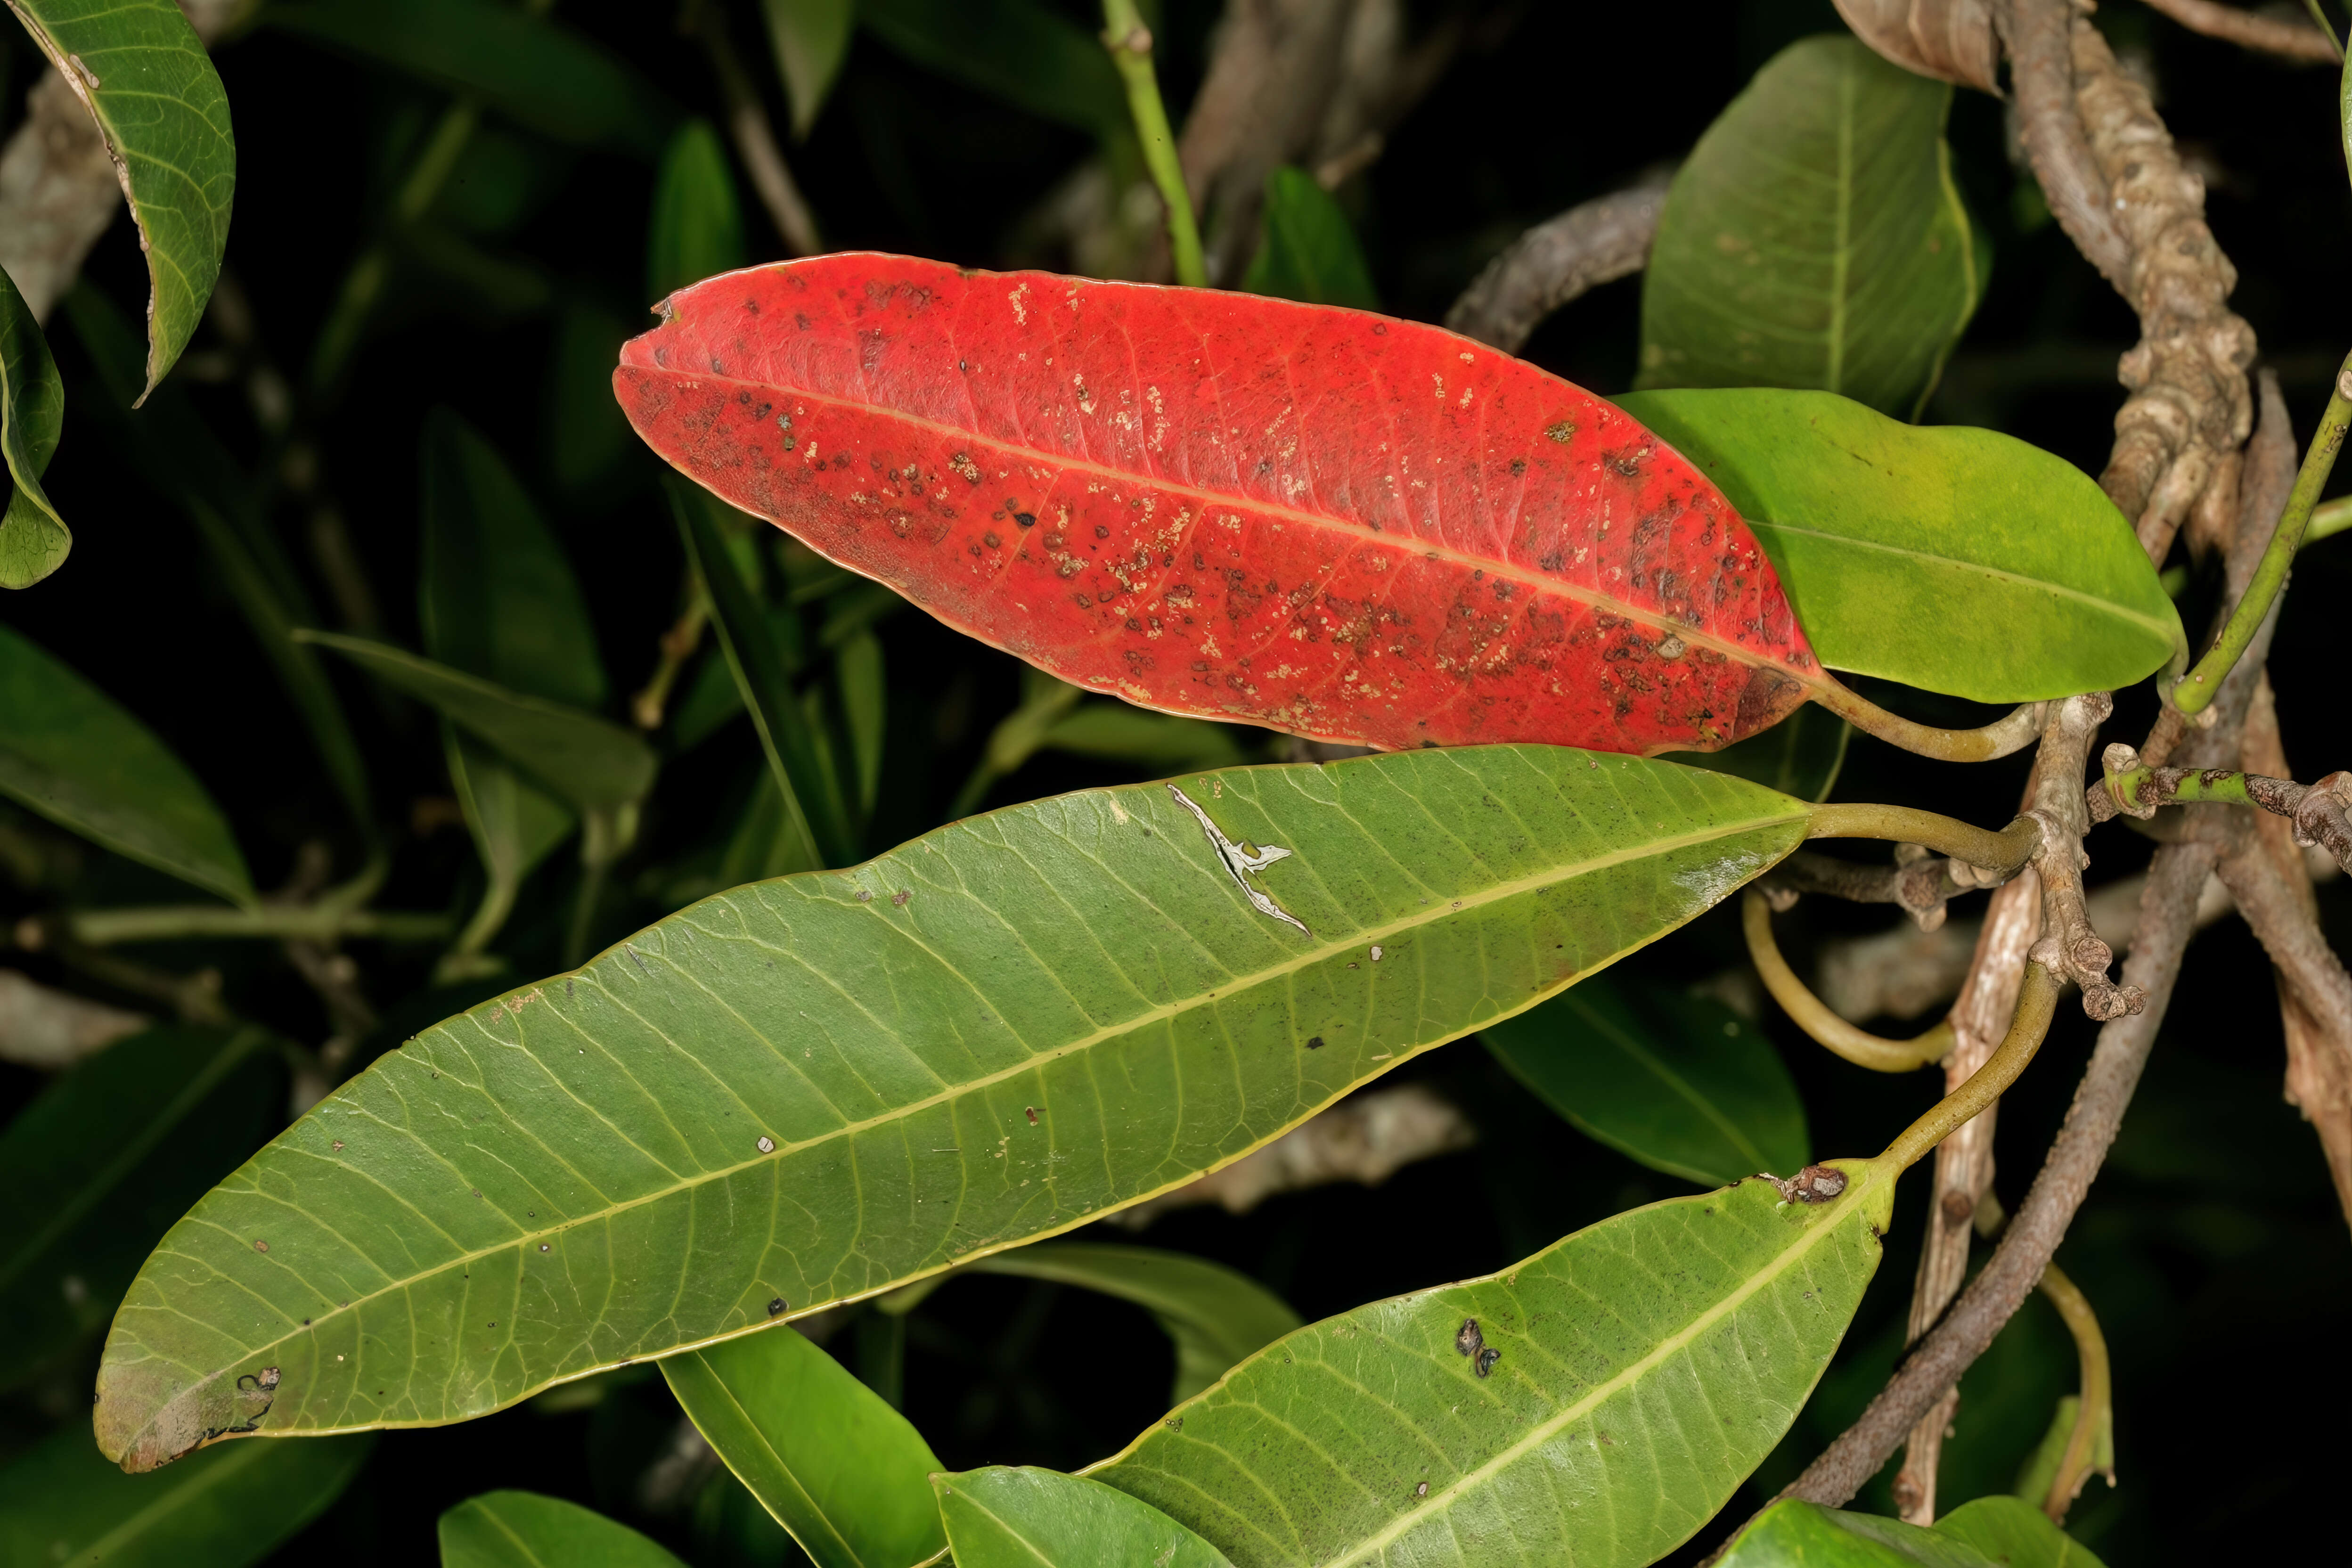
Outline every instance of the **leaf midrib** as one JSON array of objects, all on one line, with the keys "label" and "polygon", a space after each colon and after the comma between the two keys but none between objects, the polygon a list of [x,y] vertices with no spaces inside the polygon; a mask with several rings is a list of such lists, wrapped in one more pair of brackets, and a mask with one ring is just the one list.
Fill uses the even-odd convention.
[{"label": "leaf midrib", "polygon": [[[1365,527],[1361,534],[1346,520],[1332,513],[1308,510],[1276,500],[1241,495],[991,437],[957,425],[862,401],[784,384],[709,374],[691,374],[649,364],[632,364],[628,368],[690,385],[710,383],[777,393],[887,419],[915,428],[1022,455],[1074,471],[1234,510],[1243,510],[1440,561],[1590,606],[1714,651],[1747,667],[1770,666],[1813,688],[1834,684],[1814,658],[1795,665],[1783,654],[1750,647],[1656,611],[1627,603],[1604,592],[1531,572],[1507,558],[1474,555],[1407,531]],[[802,540],[819,553],[864,577],[873,574],[830,555],[813,541]],[[1730,518],[1745,525],[1748,521],[1725,497],[1722,503]],[[1665,440],[1643,426],[1662,450],[1674,451]],[[1810,654],[1810,647],[1801,642],[1788,651]],[[1713,487],[1694,464],[1692,477]],[[1800,622],[1794,627],[1801,640],[1804,635]],[[1771,569],[1768,555],[1759,567]]]},{"label": "leaf midrib", "polygon": [[[1345,941],[1318,942],[1311,951],[1236,979],[1216,990],[1148,1009],[1121,1023],[1104,1026],[1080,1039],[1032,1057],[1020,1063],[968,1080],[880,1115],[861,1120],[795,1143],[781,1144],[772,1153],[706,1171],[633,1198],[594,1209],[559,1225],[525,1230],[500,1243],[458,1254],[440,1265],[398,1279],[341,1305],[317,1313],[302,1331],[315,1331],[312,1326],[435,1276],[561,1234],[579,1225],[604,1219],[734,1175],[755,1165],[900,1121],[931,1108],[961,1098],[1163,1020],[1285,977],[1349,950],[1602,868],[1804,818],[1801,813],[1727,823],[1643,842],[1641,846],[1609,852],[1548,871],[1508,880],[1436,910],[1399,918],[1377,927],[1362,929]],[[208,1373],[180,1391],[141,1425],[142,1433],[152,1429],[163,1410],[228,1375],[232,1367]],[[298,1337],[290,1331],[246,1348],[236,1362],[288,1343]],[[692,1349],[734,1336],[730,1331],[677,1349]],[[367,1422],[359,1428],[323,1427],[321,1433],[405,1423]],[[998,1247],[980,1249],[972,1256],[983,1256]],[[585,974],[593,963],[573,973]],[[348,1170],[346,1162],[330,1162]],[[533,989],[542,991],[552,979]],[[1167,1186],[1183,1184],[1181,1177]]]},{"label": "leaf midrib", "polygon": [[[1591,1389],[1575,1404],[1538,1423],[1485,1463],[1431,1496],[1321,1568],[1348,1568],[1428,1520],[1440,1516],[1446,1506],[1551,1438],[1557,1433],[1686,1348],[1700,1335],[1780,1278],[1825,1239],[1854,1222],[1854,1210],[1821,1217],[1791,1246],[1781,1251],[1769,1268],[1756,1274],[1634,1363]],[[1875,1184],[1875,1163],[1864,1163],[1847,1190],[1834,1202],[1853,1205]]]},{"label": "leaf midrib", "polygon": [[1895,544],[1767,520],[1744,520],[1760,535],[1767,531],[1827,542],[1837,546],[1887,553],[1924,563],[1968,572],[2028,589],[2043,592],[2104,612],[2155,633],[2168,647],[2175,640],[2173,627],[2156,616],[2141,613],[2113,599],[2060,583],[2003,568],[1915,547]]}]

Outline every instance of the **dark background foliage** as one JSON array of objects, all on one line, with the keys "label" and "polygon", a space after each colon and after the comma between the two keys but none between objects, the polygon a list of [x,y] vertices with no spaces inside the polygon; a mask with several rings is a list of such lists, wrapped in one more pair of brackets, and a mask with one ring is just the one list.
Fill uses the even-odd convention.
[{"label": "dark background foliage", "polygon": [[[2352,1402],[2352,1254],[2315,1140],[2280,1098],[2281,1043],[2267,965],[2234,921],[2202,936],[2120,1145],[2060,1257],[2099,1310],[2116,1358],[2118,1491],[2094,1481],[2073,1524],[2111,1563],[2274,1559],[2337,1480],[2339,1445],[2296,1438],[2310,1413]],[[541,500],[585,586],[615,689],[640,684],[676,609],[680,552],[647,457],[592,390],[609,359],[566,372],[557,330],[567,306],[642,322],[649,163],[557,146],[491,119],[443,196],[439,214],[499,263],[479,278],[402,266],[333,402],[303,408],[295,429],[355,540],[388,635],[415,647],[420,425],[446,403],[487,432]],[[1675,158],[1777,47],[1839,23],[1827,0],[1740,0],[1664,18],[1650,6],[1536,4],[1458,60],[1347,197],[1390,310],[1434,321],[1480,266],[1524,226]],[[51,330],[76,404],[48,487],[79,531],[68,569],[7,605],[9,621],[130,705],[196,769],[237,824],[258,885],[280,884],[309,840],[358,857],[305,736],[182,512],[135,479],[71,331]],[[1377,1191],[1345,1185],[1277,1199],[1244,1218],[1197,1208],[1160,1220],[1149,1240],[1233,1262],[1313,1319],[1387,1294],[1497,1268],[1597,1217],[1684,1189],[1570,1131],[1467,1042],[1409,1068],[1465,1107],[1484,1134],[1477,1150],[1411,1167]],[[2157,82],[2164,114],[2209,181],[2210,222],[2242,277],[2236,297],[2306,428],[2352,324],[2339,283],[2347,211],[2329,73],[2277,67],[2118,3],[2101,22]],[[228,260],[265,355],[298,378],[345,276],[444,98],[264,27],[218,55],[237,121],[240,185]],[[1090,147],[1084,137],[936,77],[862,35],[813,138],[789,153],[831,243],[998,267],[1024,260],[1024,219]],[[950,1468],[1004,1461],[1075,1468],[1114,1450],[1162,1410],[1171,1355],[1138,1310],[1048,1285],[981,1277],[950,1286],[904,1323],[903,1404]],[[574,1498],[630,1520],[701,1563],[790,1560],[792,1548],[723,1488],[666,1513],[647,1508],[642,1479],[673,1442],[678,1414],[657,1375],[564,1414],[530,1405],[455,1428],[388,1434],[351,1490],[272,1561],[384,1563],[427,1560],[436,1515],[474,1492],[514,1485]],[[2097,471],[2135,320],[2057,230],[2002,150],[2002,106],[1963,92],[1950,125],[1958,178],[1993,242],[1990,290],[1927,417],[2000,426]],[[884,622],[893,715],[872,850],[935,825],[1020,686],[1014,663],[907,612]],[[397,842],[387,905],[463,910],[478,886],[430,719],[339,673]],[[2035,1302],[1969,1379],[1943,1479],[1946,1504],[2006,1487],[2075,1374],[2063,1331]],[[600,943],[669,910],[667,869],[704,849],[762,765],[741,725],[670,767],[596,927]],[[2305,777],[2342,763],[2339,626],[2352,544],[2321,545],[2299,572],[2272,660],[2289,751]],[[1912,1180],[1871,1298],[1813,1408],[1729,1513],[1741,1517],[1860,1408],[1895,1358],[1918,1243],[1922,1182]],[[1818,1153],[1873,1150],[1932,1097],[1931,1075],[1888,1080],[1847,1068],[1775,1020],[1772,1031],[1804,1089]],[[1906,801],[1996,824],[2014,802],[2025,758],[1974,770],[1935,764],[1857,739],[1838,797]],[[1576,302],[1537,333],[1528,357],[1603,394],[1632,384],[1640,281],[1629,279]],[[697,112],[719,112],[707,58],[658,5],[574,1],[561,9]],[[2001,1110],[1998,1191],[2016,1203],[2063,1111],[2090,1031],[2063,1015],[2050,1048]],[[270,945],[184,944],[143,955],[173,970],[218,965],[234,1006],[305,1041],[329,1023]],[[360,1059],[481,994],[425,994],[429,952],[358,948],[386,1025]],[[533,878],[502,948],[520,979],[554,970],[577,858],[562,851]],[[0,1450],[83,1417],[96,1342],[5,1398]],[[265,458],[240,378],[202,379],[224,343],[208,329],[179,379],[240,458]],[[1634,962],[1660,981],[1691,984],[1743,963],[1729,909]],[[1179,111],[1201,75],[1213,4],[1168,0],[1160,67]],[[89,851],[69,889],[83,903],[178,899],[160,878]],[[994,788],[998,804],[1132,773],[1046,756]],[[134,312],[145,282],[125,223],[91,260],[89,284]],[[890,1364],[896,1325],[868,1314],[830,1342],[853,1367]],[[1884,913],[1811,901],[1790,942],[1883,928]],[[2340,881],[2321,890],[2338,949],[2352,942],[2352,898]],[[12,120],[37,60],[21,45],[2,59]],[[2145,851],[2116,832],[2094,877],[2123,875]],[[304,510],[281,502],[273,521],[306,563]],[[0,881],[0,921],[35,907],[34,892]],[[4,1068],[0,1103],[20,1105],[39,1080]],[[753,257],[777,242],[746,192]],[[40,953],[13,954],[37,979],[64,978]],[[1895,694],[1906,712],[1941,717],[1937,700]]]}]

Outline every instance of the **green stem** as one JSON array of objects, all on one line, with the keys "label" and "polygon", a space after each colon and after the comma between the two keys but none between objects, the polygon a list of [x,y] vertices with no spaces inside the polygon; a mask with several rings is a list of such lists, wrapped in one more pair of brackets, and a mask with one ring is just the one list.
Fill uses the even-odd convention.
[{"label": "green stem", "polygon": [[1957,730],[1918,723],[1887,710],[1825,675],[1810,693],[1812,700],[1869,734],[1906,750],[1943,761],[1982,762],[2006,757],[2038,739],[2042,729],[2042,704],[2024,703],[1999,721],[1975,729]]},{"label": "green stem", "polygon": [[1855,804],[1816,805],[1810,814],[1807,838],[1856,837],[1919,844],[1958,861],[2009,876],[2022,868],[2040,844],[2040,827],[2031,817],[2021,817],[1998,833],[1934,813],[1899,805]]},{"label": "green stem", "polygon": [[2315,508],[2305,531],[2304,545],[2306,546],[2352,528],[2352,495],[2326,502]]},{"label": "green stem", "polygon": [[2318,28],[2335,48],[2340,57],[2343,53],[2343,46],[2327,17],[2319,0],[2305,0],[2305,6]]},{"label": "green stem", "polygon": [[374,938],[395,942],[435,942],[447,938],[454,921],[446,914],[370,910],[319,903],[308,905],[266,905],[246,910],[217,906],[154,906],[78,911],[60,917],[71,938],[91,945],[204,938],[251,938],[331,941],[348,938]]},{"label": "green stem", "polygon": [[2347,357],[2278,524],[2252,577],[2213,647],[2170,692],[2167,700],[2182,714],[2194,716],[2208,706],[2256,634],[2283,587],[2319,496],[2326,483],[2352,421],[2352,356]]},{"label": "green stem", "polygon": [[2081,1393],[2076,1420],[2042,1509],[2050,1519],[2062,1524],[2087,1474],[2096,1467],[2097,1439],[2102,1427],[2110,1418],[2112,1390],[2110,1358],[2101,1328],[2086,1296],[2053,1262],[2046,1267],[2038,1287],[2058,1310],[2075,1342],[2080,1369]]},{"label": "green stem", "polygon": [[1123,81],[1145,161],[1165,205],[1171,257],[1177,282],[1188,287],[1205,288],[1209,283],[1194,214],[1177,153],[1175,141],[1158,87],[1151,55],[1152,38],[1133,0],[1102,0],[1106,25],[1102,38]]},{"label": "green stem", "polygon": [[1742,921],[1751,956],[1767,989],[1791,1020],[1813,1040],[1852,1063],[1874,1071],[1906,1072],[1939,1060],[1951,1052],[1957,1037],[1948,1016],[1915,1039],[1899,1040],[1878,1037],[1850,1023],[1822,1002],[1795,973],[1779,951],[1770,928],[1770,905],[1762,893],[1750,887],[1743,900]]},{"label": "green stem", "polygon": [[2042,964],[2028,961],[2010,1030],[1984,1066],[1906,1129],[1887,1149],[1882,1158],[1905,1170],[1936,1148],[1946,1138],[1990,1106],[2012,1085],[2039,1050],[2054,1014],[2061,984]]}]

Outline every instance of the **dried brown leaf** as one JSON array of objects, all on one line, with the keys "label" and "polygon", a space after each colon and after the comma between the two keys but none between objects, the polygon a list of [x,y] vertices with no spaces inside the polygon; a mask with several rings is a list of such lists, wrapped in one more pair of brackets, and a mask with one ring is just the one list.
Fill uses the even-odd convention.
[{"label": "dried brown leaf", "polygon": [[1990,0],[1836,0],[1837,9],[1857,37],[1887,59],[1914,72],[1997,93],[1997,53]]}]

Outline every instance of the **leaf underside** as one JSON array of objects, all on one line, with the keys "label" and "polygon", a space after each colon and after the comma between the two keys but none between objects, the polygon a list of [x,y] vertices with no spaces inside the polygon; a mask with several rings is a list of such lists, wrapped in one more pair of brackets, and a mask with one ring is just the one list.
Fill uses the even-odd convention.
[{"label": "leaf underside", "polygon": [[663,326],[625,345],[615,392],[639,433],[661,456],[737,507],[777,521],[833,560],[886,583],[946,622],[1074,683],[1156,708],[1380,748],[1533,741],[1634,752],[1715,748],[1770,725],[1825,680],[1754,537],[1704,477],[1618,409],[1562,380],[1443,330],[1320,305],[1034,274],[988,274],[900,258],[850,253],[726,274],[670,296]]},{"label": "leaf underside", "polygon": [[1762,1180],[1631,1211],[1579,1232],[1498,1275],[1370,1304],[1288,1335],[1158,1424],[1092,1475],[1155,1505],[1220,1547],[1240,1567],[1380,1563],[1458,1568],[1505,1561],[1630,1568],[1651,1563],[1699,1530],[1781,1437],[1841,1341],[1878,1261],[1895,1171],[1853,1161],[1845,1194],[1821,1208],[1786,1203]]},{"label": "leaf underside", "polygon": [[1160,784],[1081,793],[954,824],[866,865],[738,888],[646,929],[575,973],[520,990],[427,1030],[329,1098],[202,1202],[162,1243],[118,1313],[100,1376],[100,1442],[131,1468],[150,1468],[232,1428],[292,1433],[456,1421],[509,1405],[554,1382],[714,1340],[849,1299],[1079,1224],[1234,1160],[1406,1058],[1526,1006],[1684,922],[1779,859],[1802,837],[1804,807],[1747,782],[1668,763],[1512,746],[1188,776],[1183,788],[1233,842],[1290,848],[1251,888],[1308,929],[1258,912],[1190,810]]}]

